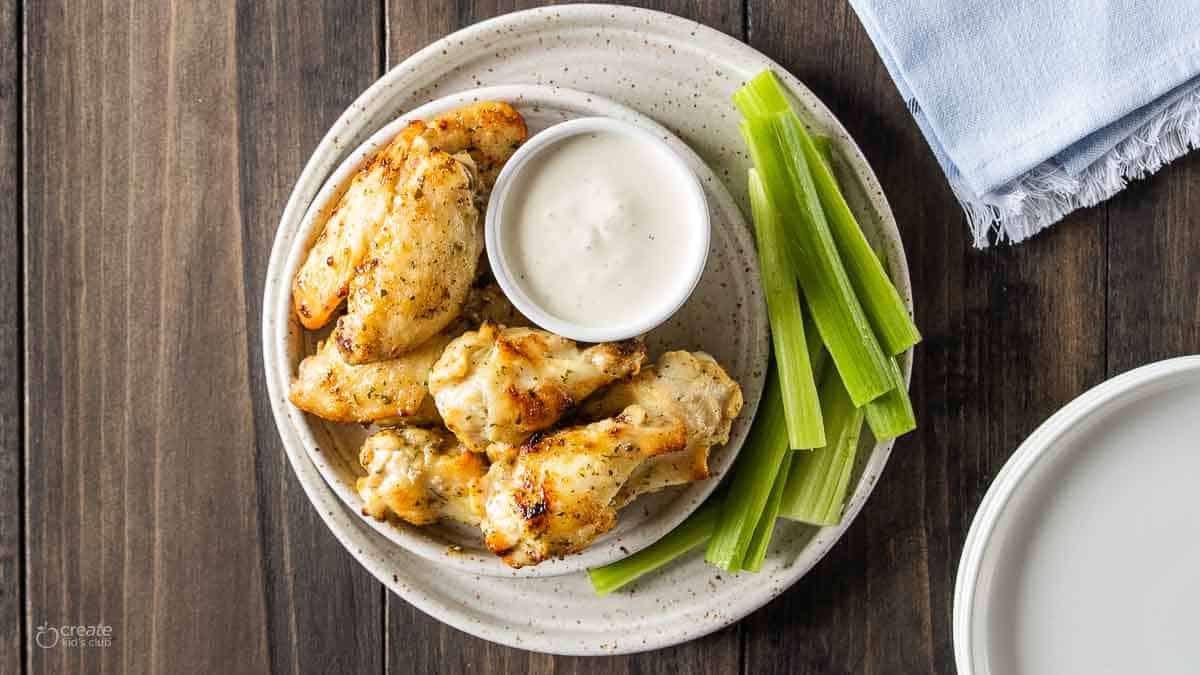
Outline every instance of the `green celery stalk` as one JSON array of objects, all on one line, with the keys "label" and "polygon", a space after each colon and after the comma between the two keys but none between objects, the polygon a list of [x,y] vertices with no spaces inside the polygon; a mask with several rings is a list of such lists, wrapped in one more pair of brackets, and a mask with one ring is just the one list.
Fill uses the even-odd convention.
[{"label": "green celery stalk", "polygon": [[[885,440],[897,437],[915,429],[916,421],[910,398],[896,357],[891,357],[891,370],[896,387],[863,406],[867,423],[877,440]],[[815,345],[811,338],[808,342],[809,354],[814,376],[817,380],[821,380],[824,373],[823,369],[828,355],[818,336]],[[806,311],[804,315],[806,326],[806,336],[817,333],[811,322],[811,315]]]},{"label": "green celery stalk", "polygon": [[[832,172],[832,161],[827,162],[798,121],[794,126],[797,134],[798,147],[805,157],[830,229],[849,278],[882,346],[888,355],[897,355],[921,341],[921,336],[904,303],[878,257],[876,257],[848,205]],[[789,150],[796,150],[789,143]]]},{"label": "green celery stalk", "polygon": [[883,440],[895,438],[916,428],[915,415],[896,356],[891,358],[891,370],[895,388],[867,404],[864,408],[866,421],[876,439]]},{"label": "green celery stalk", "polygon": [[762,400],[749,435],[736,461],[729,489],[722,505],[716,526],[707,546],[705,559],[712,564],[730,571],[739,569],[767,502],[781,463],[788,452],[787,430],[777,370],[772,366],[768,372]]},{"label": "green celery stalk", "polygon": [[849,397],[836,371],[831,370],[823,377],[820,390],[828,445],[819,449],[795,452],[780,506],[780,513],[785,517],[816,525],[834,525],[840,521],[864,420],[864,409],[855,406]]},{"label": "green celery stalk", "polygon": [[764,70],[733,94],[732,101],[745,118],[769,116],[774,113],[784,110],[790,110],[790,104],[772,72],[768,70]]},{"label": "green celery stalk", "polygon": [[816,386],[809,359],[799,294],[791,261],[788,256],[786,238],[776,210],[769,201],[757,172],[752,168],[749,173],[749,193],[756,236],[759,262],[769,315],[776,365],[778,369],[788,433],[789,446],[794,449],[820,447],[825,443]]},{"label": "green celery stalk", "polygon": [[777,474],[762,515],[752,537],[751,542],[742,562],[741,569],[757,573],[761,568],[768,547],[771,539],[779,512],[783,491],[789,476],[792,459],[798,450],[785,454]]},{"label": "green celery stalk", "polygon": [[589,569],[588,576],[598,596],[605,596],[640,577],[665,565],[705,542],[711,535],[721,508],[721,496],[713,495],[682,523],[661,539],[647,547],[625,558],[601,567]]},{"label": "green celery stalk", "polygon": [[[916,428],[916,421],[907,386],[899,365],[899,356],[894,356],[891,360],[893,381],[897,384],[895,388],[867,405],[865,413],[867,423],[877,440],[886,440],[900,436]],[[884,257],[882,248],[874,248],[873,253],[882,261]]]},{"label": "green celery stalk", "polygon": [[[792,126],[798,142],[786,148],[790,154],[803,154],[817,195],[848,276],[887,355],[897,355],[921,340],[920,334],[882,264],[872,253],[868,242],[844,199],[832,170],[832,151],[828,138],[817,142],[809,138],[792,109],[779,82],[769,70],[764,70],[733,95],[734,103],[747,118],[785,115],[794,119]],[[856,404],[864,403],[855,396]]]},{"label": "green celery stalk", "polygon": [[797,276],[818,330],[856,405],[862,405],[893,388],[885,356],[855,294],[837,251],[806,164],[796,145],[808,137],[798,136],[799,122],[793,113],[785,112],[772,117],[743,120],[743,125],[752,157],[771,201],[781,213],[791,215],[788,224],[793,237]]}]

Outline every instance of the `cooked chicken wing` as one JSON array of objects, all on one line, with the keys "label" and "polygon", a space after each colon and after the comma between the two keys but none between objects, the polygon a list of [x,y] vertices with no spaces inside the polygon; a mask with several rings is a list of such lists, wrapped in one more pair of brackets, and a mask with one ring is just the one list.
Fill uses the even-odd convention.
[{"label": "cooked chicken wing", "polygon": [[708,458],[710,447],[728,441],[732,423],[742,408],[743,399],[740,387],[709,354],[698,352],[674,351],[663,354],[655,366],[648,366],[628,381],[617,383],[593,400],[586,403],[582,412],[584,419],[601,419],[636,404],[653,414],[678,419],[684,424],[688,435],[687,452],[670,455],[660,455],[642,464],[617,495],[614,505],[623,506],[639,494],[709,477]]},{"label": "cooked chicken wing", "polygon": [[430,369],[453,336],[444,333],[435,336],[416,349],[397,358],[359,365],[348,364],[332,339],[321,342],[316,352],[302,361],[289,390],[289,398],[294,405],[321,418],[339,422],[360,422],[397,421],[402,418],[411,423],[432,423],[440,420],[426,385]]},{"label": "cooked chicken wing", "polygon": [[687,430],[680,419],[653,415],[635,404],[612,418],[535,437],[515,452],[507,453],[492,465],[483,480],[484,507],[481,525],[488,547],[512,567],[522,567],[583,550],[617,523],[614,499],[625,482],[647,458],[683,451],[687,444]]},{"label": "cooked chicken wing", "polygon": [[397,184],[411,142],[426,126],[417,120],[408,125],[357,174],[328,217],[321,232],[293,281],[293,304],[302,324],[309,329],[319,328],[327,322],[349,292],[349,284],[355,270],[366,254],[367,249],[397,197]]},{"label": "cooked chicken wing", "polygon": [[473,280],[483,245],[482,225],[476,202],[472,161],[465,153],[453,156],[436,149],[421,157],[403,180],[399,207],[390,212],[351,282],[347,313],[339,319],[333,336],[348,363],[361,364],[396,357],[428,341],[459,315]]},{"label": "cooked chicken wing", "polygon": [[459,108],[433,120],[419,137],[433,149],[439,149],[451,154],[466,151],[475,163],[479,173],[481,189],[485,194],[489,192],[505,162],[527,138],[527,130],[523,117],[508,103],[493,101],[485,101]]},{"label": "cooked chicken wing", "polygon": [[512,305],[494,283],[471,290],[461,316],[445,330],[413,350],[396,358],[360,365],[349,364],[343,359],[340,351],[331,340],[318,344],[317,352],[302,361],[290,388],[289,397],[293,405],[325,419],[341,422],[404,422],[412,424],[437,423],[440,419],[432,398],[428,395],[427,380],[431,368],[451,340],[465,331],[477,327],[485,320],[503,322],[509,325],[528,325],[528,321]]},{"label": "cooked chicken wing", "polygon": [[419,120],[412,122],[360,170],[340,199],[330,209],[321,233],[293,281],[293,303],[303,325],[312,330],[326,323],[348,294],[355,270],[367,256],[368,247],[379,231],[388,213],[395,208],[400,195],[397,187],[411,147],[418,145],[420,156],[435,148],[450,154],[467,152],[478,166],[481,193],[489,192],[499,169],[528,135],[524,120],[509,104],[501,102],[480,102],[450,112],[426,124]]},{"label": "cooked chicken wing", "polygon": [[600,344],[581,350],[573,341],[538,329],[502,327],[486,322],[478,331],[468,332],[450,343],[430,373],[429,386],[446,426],[472,450],[482,451],[493,441],[517,446],[533,433],[550,427],[565,413],[597,389],[638,372],[645,357],[645,347],[639,340]]},{"label": "cooked chicken wing", "polygon": [[482,508],[478,484],[488,468],[480,455],[466,451],[447,431],[407,427],[385,429],[367,438],[360,452],[360,463],[369,474],[357,480],[357,491],[364,501],[364,514],[382,520],[391,515],[415,525],[431,524],[443,517],[477,525]]}]

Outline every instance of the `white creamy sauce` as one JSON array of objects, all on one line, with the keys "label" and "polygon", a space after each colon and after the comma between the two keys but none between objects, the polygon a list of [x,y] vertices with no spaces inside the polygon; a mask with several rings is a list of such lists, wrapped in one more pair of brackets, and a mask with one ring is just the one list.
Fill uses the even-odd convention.
[{"label": "white creamy sauce", "polygon": [[589,326],[628,325],[663,305],[685,283],[689,260],[695,259],[695,209],[689,197],[688,177],[680,174],[661,152],[621,133],[594,132],[570,136],[547,147],[528,160],[505,202],[503,244],[513,277],[530,299],[561,320]]}]

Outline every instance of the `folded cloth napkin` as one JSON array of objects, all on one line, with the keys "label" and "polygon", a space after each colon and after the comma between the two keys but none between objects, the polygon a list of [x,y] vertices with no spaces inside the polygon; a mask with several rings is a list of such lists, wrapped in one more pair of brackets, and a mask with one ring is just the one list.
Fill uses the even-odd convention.
[{"label": "folded cloth napkin", "polygon": [[1200,0],[850,0],[938,159],[964,209],[978,248],[995,241],[1022,241],[1076,209],[1097,204],[1124,188],[1128,181],[1148,175],[1200,143]]}]

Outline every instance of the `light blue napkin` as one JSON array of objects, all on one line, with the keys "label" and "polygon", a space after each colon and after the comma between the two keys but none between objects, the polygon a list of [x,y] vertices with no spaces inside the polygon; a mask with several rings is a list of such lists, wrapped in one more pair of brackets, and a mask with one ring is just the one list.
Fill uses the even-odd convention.
[{"label": "light blue napkin", "polygon": [[938,159],[966,213],[976,246],[983,247],[994,241],[1020,241],[1049,226],[1073,210],[1099,203],[1124,188],[1128,181],[1147,175],[1200,144],[1200,0],[850,0]]}]

